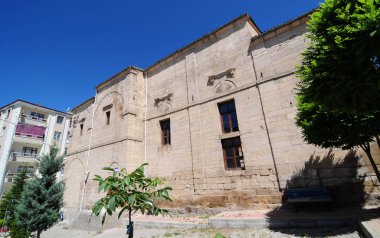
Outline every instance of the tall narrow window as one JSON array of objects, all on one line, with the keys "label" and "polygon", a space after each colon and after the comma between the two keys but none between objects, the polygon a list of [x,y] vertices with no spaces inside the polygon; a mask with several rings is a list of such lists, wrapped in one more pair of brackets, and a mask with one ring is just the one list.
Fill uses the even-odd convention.
[{"label": "tall narrow window", "polygon": [[239,131],[238,123],[237,118],[234,100],[230,100],[232,101],[229,101],[218,104],[220,115],[223,133],[228,133],[232,132]]},{"label": "tall narrow window", "polygon": [[110,111],[106,111],[106,125],[110,125],[110,118],[111,112]]},{"label": "tall narrow window", "polygon": [[161,131],[161,137],[162,145],[167,145],[171,144],[170,124],[170,119],[165,119],[167,120],[160,121]]},{"label": "tall narrow window", "polygon": [[220,142],[222,142],[223,153],[224,157],[224,164],[226,169],[229,170],[235,170],[239,168],[240,168],[244,170],[245,168],[243,157],[243,154],[241,144],[240,137],[236,137],[232,138],[224,139]]},{"label": "tall narrow window", "polygon": [[83,133],[83,124],[80,124],[80,135],[84,134]]}]

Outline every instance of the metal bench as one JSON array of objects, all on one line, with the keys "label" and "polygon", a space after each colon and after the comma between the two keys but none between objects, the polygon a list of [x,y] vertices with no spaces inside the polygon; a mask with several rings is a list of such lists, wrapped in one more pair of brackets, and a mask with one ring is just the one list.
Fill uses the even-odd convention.
[{"label": "metal bench", "polygon": [[298,211],[298,204],[315,203],[327,203],[329,206],[332,201],[333,201],[326,187],[316,187],[312,188],[305,188],[291,189],[287,189],[286,193],[287,199],[287,203],[292,204],[294,204],[296,211]]}]

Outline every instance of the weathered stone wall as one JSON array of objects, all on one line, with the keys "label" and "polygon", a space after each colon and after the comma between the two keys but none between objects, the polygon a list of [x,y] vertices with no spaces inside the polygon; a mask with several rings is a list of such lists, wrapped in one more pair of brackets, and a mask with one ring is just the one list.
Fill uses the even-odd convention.
[{"label": "weathered stone wall", "polygon": [[[109,174],[101,169],[104,167],[123,168],[130,170],[141,164],[143,160],[143,124],[145,89],[144,79],[142,73],[134,70],[117,76],[114,80],[106,85],[98,87],[97,94],[94,100],[87,103],[77,108],[74,112],[71,130],[71,139],[70,146],[65,168],[66,191],[64,200],[66,208],[70,210],[89,209],[100,196],[97,189],[98,185],[93,179],[95,174],[104,176]],[[106,111],[110,111],[110,123],[107,125]],[[80,124],[84,124],[82,135],[80,135]]]},{"label": "weathered stone wall", "polygon": [[[99,196],[96,183],[92,180],[94,174],[106,175],[100,168],[107,166],[134,168],[144,162],[148,162],[147,175],[165,177],[168,185],[173,186],[171,206],[253,206],[259,204],[273,204],[281,202],[283,188],[322,185],[335,188],[335,194],[343,189],[342,184],[353,181],[361,191],[379,192],[376,180],[363,153],[359,150],[355,155],[347,156],[348,151],[334,150],[323,150],[304,143],[299,129],[295,125],[296,103],[295,98],[297,79],[294,74],[296,64],[300,63],[300,55],[308,43],[305,38],[307,18],[302,18],[262,35],[258,36],[247,17],[243,17],[176,53],[144,71],[126,70],[98,87],[95,100],[76,108],[74,117],[79,121],[86,117],[83,136],[78,135],[78,125],[73,129],[66,169],[67,189],[65,196],[66,207],[75,210],[83,202],[82,209],[89,209]],[[225,170],[221,140],[240,135],[246,170]],[[235,100],[239,131],[226,134],[222,132],[218,104],[231,99]],[[171,133],[171,145],[162,145],[160,120],[170,119]],[[105,125],[105,111],[111,105],[111,125]],[[374,143],[374,156],[379,164],[380,151]],[[90,173],[85,187],[84,181],[86,170]],[[146,138],[144,132],[145,108],[146,109]],[[147,93],[147,109],[145,105],[145,93]],[[95,112],[91,128],[93,108]]]}]

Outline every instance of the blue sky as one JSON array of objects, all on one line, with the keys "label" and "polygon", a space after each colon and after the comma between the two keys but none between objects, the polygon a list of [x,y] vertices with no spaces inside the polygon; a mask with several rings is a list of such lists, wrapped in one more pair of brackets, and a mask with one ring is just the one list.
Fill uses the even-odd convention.
[{"label": "blue sky", "polygon": [[144,68],[218,27],[244,13],[248,13],[263,31],[302,14],[318,6],[320,1],[314,0],[167,0],[134,1],[120,0],[41,0],[37,1],[27,0],[14,1],[2,0],[0,4],[0,78],[2,85],[0,96],[0,107],[16,99],[21,99],[64,111],[69,107],[74,107],[93,95],[95,86],[129,65],[133,65]]}]

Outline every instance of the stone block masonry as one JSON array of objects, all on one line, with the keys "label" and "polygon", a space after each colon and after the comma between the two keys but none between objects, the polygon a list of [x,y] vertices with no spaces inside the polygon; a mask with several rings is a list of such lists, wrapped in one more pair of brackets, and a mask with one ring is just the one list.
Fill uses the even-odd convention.
[{"label": "stone block masonry", "polygon": [[[362,191],[379,192],[379,184],[372,182],[373,173],[362,151],[355,152],[323,150],[304,143],[294,118],[296,111],[295,90],[298,80],[294,74],[296,64],[300,63],[301,53],[308,45],[305,38],[307,15],[267,32],[261,33],[249,16],[243,15],[144,70],[131,66],[96,87],[97,92],[95,97],[73,109],[72,136],[65,172],[66,180],[65,206],[69,211],[88,210],[101,195],[97,191],[97,185],[92,179],[95,174],[108,175],[100,168],[107,166],[118,168],[125,167],[130,170],[145,162],[150,163],[146,172],[148,176],[166,178],[168,185],[173,187],[172,196],[173,202],[166,206],[247,207],[276,204],[281,202],[284,189],[290,186],[328,186],[342,192],[348,182],[354,181]],[[379,149],[374,145],[376,160],[379,164]]]}]

